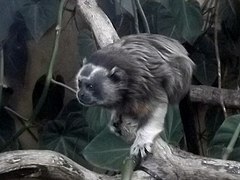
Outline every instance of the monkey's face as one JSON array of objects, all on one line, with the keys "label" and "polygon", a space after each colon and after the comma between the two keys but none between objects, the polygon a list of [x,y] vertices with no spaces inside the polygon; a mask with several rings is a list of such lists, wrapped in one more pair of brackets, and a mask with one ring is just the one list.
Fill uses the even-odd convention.
[{"label": "monkey's face", "polygon": [[99,105],[106,106],[110,106],[117,103],[122,99],[122,95],[124,91],[126,88],[126,79],[124,71],[120,70],[119,68],[115,67],[111,70],[110,71],[105,68],[100,66],[96,66],[92,64],[85,64],[80,70],[77,76],[77,87],[78,89],[77,94],[77,98],[82,105],[88,106]]}]

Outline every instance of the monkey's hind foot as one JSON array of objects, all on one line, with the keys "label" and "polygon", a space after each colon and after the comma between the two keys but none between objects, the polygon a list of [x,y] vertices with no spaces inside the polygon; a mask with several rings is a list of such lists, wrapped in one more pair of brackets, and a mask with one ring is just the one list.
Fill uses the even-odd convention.
[{"label": "monkey's hind foot", "polygon": [[153,141],[152,141],[149,139],[145,139],[140,136],[137,136],[137,137],[134,142],[130,149],[130,154],[134,156],[136,156],[140,155],[142,159],[146,157],[148,153],[152,153]]}]

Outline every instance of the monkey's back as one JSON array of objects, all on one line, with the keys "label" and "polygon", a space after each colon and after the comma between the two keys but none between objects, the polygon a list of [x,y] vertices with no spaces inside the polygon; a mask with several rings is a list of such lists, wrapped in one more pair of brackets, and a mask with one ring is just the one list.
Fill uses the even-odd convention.
[{"label": "monkey's back", "polygon": [[184,47],[177,41],[162,35],[144,34],[139,34],[137,35],[131,35],[123,37],[118,41],[105,47],[93,54],[89,60],[92,63],[98,65],[103,66],[109,70],[116,66],[124,70],[128,76],[128,88],[129,98],[156,99],[160,98],[164,90],[167,94],[170,103],[178,102],[188,90],[191,82],[192,71],[194,64],[188,56],[188,54]]}]

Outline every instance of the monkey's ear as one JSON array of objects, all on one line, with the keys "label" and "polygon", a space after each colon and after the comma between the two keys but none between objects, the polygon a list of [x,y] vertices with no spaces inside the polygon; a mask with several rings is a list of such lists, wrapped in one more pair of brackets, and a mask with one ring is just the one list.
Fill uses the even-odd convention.
[{"label": "monkey's ear", "polygon": [[121,69],[116,66],[114,67],[110,70],[110,71],[108,75],[110,79],[111,78],[113,81],[118,82],[124,80],[126,78],[126,74],[124,70]]}]

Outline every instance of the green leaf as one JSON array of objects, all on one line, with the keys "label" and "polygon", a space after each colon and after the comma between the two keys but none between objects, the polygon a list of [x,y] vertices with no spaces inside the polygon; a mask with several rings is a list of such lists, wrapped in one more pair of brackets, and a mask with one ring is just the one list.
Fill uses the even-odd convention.
[{"label": "green leaf", "polygon": [[213,41],[207,36],[205,36],[194,45],[195,47],[194,51],[191,53],[190,57],[194,62],[196,64],[196,68],[194,72],[194,75],[197,80],[202,84],[207,85],[212,85],[215,81],[217,77],[217,61],[215,57],[215,49]]},{"label": "green leaf", "polygon": [[0,42],[1,42],[5,39],[7,38],[9,29],[14,20],[14,15],[16,11],[16,9],[14,5],[15,4],[10,3],[10,1],[2,0],[0,2],[1,11],[0,14],[1,12],[0,19]]},{"label": "green leaf", "polygon": [[97,133],[98,133],[104,129],[109,121],[111,116],[109,110],[103,109],[105,108],[97,107],[89,107],[86,114],[86,120],[88,123],[90,128],[96,132]]},{"label": "green leaf", "polygon": [[[216,158],[222,158],[222,157],[225,153],[228,146],[236,130],[240,123],[240,114],[236,115],[234,115],[227,118],[218,130],[210,144],[208,151],[209,156]],[[238,138],[235,144],[234,145],[233,150],[230,154],[229,159],[231,160],[235,160],[240,161],[239,152],[240,144],[240,137],[238,133]]]},{"label": "green leaf", "polygon": [[[65,93],[65,88],[61,86],[51,83],[49,88],[48,91],[47,97],[37,116],[38,120],[51,120],[55,119],[61,110],[63,106],[63,104]],[[43,90],[45,85],[46,75],[42,75],[37,81],[33,90],[32,96],[32,100],[33,108],[37,105],[38,102]],[[64,80],[62,76],[60,75],[55,75],[57,76],[53,79],[59,82],[64,83]]]},{"label": "green leaf", "polygon": [[129,155],[129,145],[124,141],[120,138],[113,134],[106,127],[106,129],[102,131],[99,135],[94,138],[91,143],[89,143],[87,147],[84,149],[83,154],[86,160],[95,166],[101,168],[101,169],[112,170],[118,171],[121,168],[123,160]]},{"label": "green leaf", "polygon": [[82,157],[81,152],[89,142],[93,139],[94,135],[93,131],[89,128],[84,118],[83,110],[78,112],[74,112],[70,113],[66,116],[66,119],[60,119],[48,122],[44,128],[41,136],[40,143],[41,147],[45,149],[48,149],[56,151],[61,153],[76,161],[77,162],[81,162],[82,164]]},{"label": "green leaf", "polygon": [[162,135],[163,139],[168,143],[177,146],[179,145],[179,143],[183,137],[184,134],[183,131],[182,123],[179,109],[178,105],[173,105],[168,107],[168,111],[165,118],[164,130],[161,135]]},{"label": "green leaf", "polygon": [[119,4],[120,2],[121,7],[123,8],[129,13],[133,16],[134,16],[133,8],[132,5],[132,1],[130,0],[116,0]]},{"label": "green leaf", "polygon": [[70,100],[67,105],[66,105],[62,111],[61,115],[61,119],[66,119],[70,117],[70,116],[74,116],[76,115],[84,119],[85,119],[85,115],[86,113],[87,107],[84,106],[80,104],[76,98],[75,98],[71,100]]},{"label": "green leaf", "polygon": [[213,59],[207,59],[205,55],[200,53],[199,53],[196,52],[191,54],[191,57],[196,65],[197,68],[196,69],[194,73],[194,74],[196,78],[201,84],[208,85],[212,85],[215,81],[217,77],[217,66],[216,61],[213,61]]},{"label": "green leaf", "polygon": [[207,112],[205,118],[206,126],[207,136],[208,134],[207,141],[209,142],[211,141],[219,128],[223,122],[224,120],[224,115],[221,107],[212,107],[210,108],[209,108]]},{"label": "green leaf", "polygon": [[56,23],[58,11],[59,4],[59,0],[50,0],[52,1],[46,0],[40,0],[42,1],[38,1],[30,3],[26,5],[19,11],[23,17],[25,21],[26,25],[32,36],[35,40],[39,40],[50,27],[55,23]]},{"label": "green leaf", "polygon": [[0,0],[0,5],[1,9],[0,14],[0,42],[5,39],[7,38],[9,29],[13,22],[17,12],[22,8],[33,1],[29,0],[20,0],[22,1],[16,0]]},{"label": "green leaf", "polygon": [[[14,120],[4,109],[0,109],[0,150],[7,140],[9,140],[16,132],[15,122]],[[10,143],[12,144],[5,150],[14,150],[18,148],[18,144],[16,140],[15,142]]]},{"label": "green leaf", "polygon": [[81,59],[86,58],[84,57],[88,58],[91,54],[97,50],[96,41],[95,43],[94,37],[92,32],[86,29],[82,30],[81,31],[79,34],[78,41],[79,52]]},{"label": "green leaf", "polygon": [[170,37],[177,39],[182,42],[186,41],[192,44],[198,37],[201,33],[202,23],[203,25],[203,20],[200,9],[199,5],[196,1],[174,0],[156,0],[154,1],[150,1],[149,3],[145,3],[143,7],[147,17],[152,33],[156,33],[163,34]]}]

